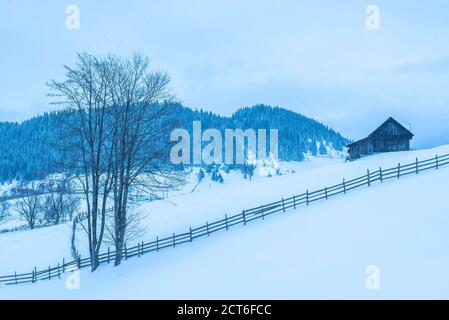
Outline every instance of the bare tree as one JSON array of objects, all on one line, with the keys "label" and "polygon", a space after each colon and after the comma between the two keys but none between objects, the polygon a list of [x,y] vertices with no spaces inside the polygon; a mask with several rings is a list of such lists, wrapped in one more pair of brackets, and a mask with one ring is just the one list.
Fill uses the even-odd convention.
[{"label": "bare tree", "polygon": [[112,188],[112,161],[114,152],[116,124],[111,122],[110,111],[112,106],[111,85],[114,80],[115,71],[110,68],[114,66],[113,58],[109,57],[100,59],[86,53],[78,54],[78,64],[73,68],[65,66],[66,72],[66,80],[61,82],[50,81],[49,86],[51,91],[50,96],[56,99],[54,103],[64,105],[69,111],[70,115],[62,144],[65,157],[64,161],[70,171],[74,173],[81,187],[87,210],[87,219],[83,221],[83,226],[88,236],[91,265],[92,271],[96,270],[99,264],[98,258],[104,234],[107,199]]},{"label": "bare tree", "polygon": [[[129,206],[127,210],[127,217],[124,236],[124,243],[129,243],[137,240],[145,234],[146,230],[145,220],[148,214],[134,206]],[[115,212],[113,211],[108,215],[106,229],[107,231],[105,235],[106,243],[116,246],[115,245],[117,242],[116,236],[115,219]]]},{"label": "bare tree", "polygon": [[169,156],[171,144],[169,140],[171,130],[176,126],[177,122],[172,111],[172,104],[165,101],[172,99],[168,89],[169,78],[166,74],[150,70],[149,59],[141,55],[135,55],[130,59],[122,59],[112,56],[100,59],[87,54],[80,54],[77,66],[73,68],[66,67],[66,81],[62,82],[50,81],[51,96],[58,98],[57,102],[66,106],[70,111],[68,130],[63,140],[64,152],[68,159],[62,162],[71,164],[71,172],[75,172],[82,187],[87,208],[87,226],[83,220],[82,224],[88,235],[92,271],[98,267],[98,257],[106,225],[106,208],[108,197],[112,198],[114,213],[113,237],[116,250],[115,265],[120,264],[128,226],[128,197],[132,189],[139,189],[143,192],[154,193],[159,190],[166,190],[180,184],[183,176],[170,165]]},{"label": "bare tree", "polygon": [[5,200],[0,202],[0,223],[4,222],[8,217],[9,215],[9,205],[7,201]]},{"label": "bare tree", "polygon": [[33,182],[28,186],[23,189],[23,196],[17,200],[17,209],[21,217],[26,220],[30,228],[33,229],[36,225],[37,220],[40,218],[42,209],[41,195],[41,184]]},{"label": "bare tree", "polygon": [[71,221],[78,205],[78,200],[74,192],[73,184],[69,178],[69,177],[65,175],[56,179],[51,179],[45,183],[45,188],[47,192],[47,195],[45,199],[45,220],[56,225],[65,220],[68,217]]},{"label": "bare tree", "polygon": [[182,176],[170,164],[169,158],[170,148],[169,137],[177,122],[172,112],[171,104],[166,101],[172,98],[168,91],[169,77],[164,73],[151,71],[148,58],[138,54],[127,60],[118,59],[117,73],[114,78],[113,95],[114,104],[113,113],[113,121],[118,124],[117,129],[117,144],[114,150],[113,192],[114,206],[114,238],[116,252],[115,265],[120,265],[122,258],[123,248],[131,215],[128,214],[128,206],[130,191],[134,189],[149,193],[173,187],[182,182]]}]

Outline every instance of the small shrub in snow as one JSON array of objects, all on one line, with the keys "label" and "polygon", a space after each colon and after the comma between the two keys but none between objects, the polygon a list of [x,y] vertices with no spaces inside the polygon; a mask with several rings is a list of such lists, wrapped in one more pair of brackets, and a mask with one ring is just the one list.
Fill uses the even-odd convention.
[{"label": "small shrub in snow", "polygon": [[199,184],[204,178],[205,176],[204,170],[203,172],[203,169],[200,169],[197,175],[197,180]]},{"label": "small shrub in snow", "polygon": [[5,201],[4,201],[0,203],[0,223],[3,222],[8,218],[9,214],[9,204]]}]

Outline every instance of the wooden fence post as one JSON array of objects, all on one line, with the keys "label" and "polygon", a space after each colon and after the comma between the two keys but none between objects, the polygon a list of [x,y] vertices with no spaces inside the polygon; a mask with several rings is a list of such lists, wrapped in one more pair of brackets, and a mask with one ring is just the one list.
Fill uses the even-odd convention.
[{"label": "wooden fence post", "polygon": [[58,275],[58,278],[60,278],[60,266],[58,261],[57,271]]},{"label": "wooden fence post", "polygon": [[51,277],[51,269],[49,265],[48,270],[48,278],[50,281]]},{"label": "wooden fence post", "polygon": [[107,261],[108,265],[110,262],[110,248],[108,245],[108,250]]},{"label": "wooden fence post", "polygon": [[226,213],[225,215],[225,220],[226,230],[228,230],[228,217]]},{"label": "wooden fence post", "polygon": [[189,230],[190,238],[190,242],[192,242],[193,241],[192,236],[192,228],[191,227],[189,228],[190,232]]},{"label": "wooden fence post", "polygon": [[400,177],[401,165],[402,164],[398,163],[397,177],[399,180]]},{"label": "wooden fence post", "polygon": [[244,225],[246,225],[246,221],[245,210],[242,211]]},{"label": "wooden fence post", "polygon": [[17,273],[15,270],[14,274],[15,278],[15,283],[17,286],[18,281],[17,280]]},{"label": "wooden fence post", "polygon": [[65,270],[65,258],[63,258],[62,267],[62,271],[64,274]]},{"label": "wooden fence post", "polygon": [[295,196],[294,194],[293,199],[294,210],[296,210],[296,194]]},{"label": "wooden fence post", "polygon": [[156,249],[158,253],[159,250],[159,240],[157,235],[156,242]]},{"label": "wooden fence post", "polygon": [[415,161],[416,165],[416,173],[417,175],[419,171],[418,168],[418,158],[416,158],[416,163]]},{"label": "wooden fence post", "polygon": [[435,156],[436,169],[438,170],[439,166],[438,155]]},{"label": "wooden fence post", "polygon": [[370,179],[370,173],[368,168],[367,170],[367,174],[368,186],[370,187],[371,184]]},{"label": "wooden fence post", "polygon": [[309,203],[309,192],[307,188],[306,193],[306,204],[308,207]]},{"label": "wooden fence post", "polygon": [[381,183],[383,182],[382,167],[379,168],[380,175],[380,179]]},{"label": "wooden fence post", "polygon": [[173,233],[173,246],[174,248],[176,244],[175,239],[175,233]]},{"label": "wooden fence post", "polygon": [[35,275],[36,271],[36,267],[34,267],[34,269],[32,271],[32,283],[36,282],[36,273]]},{"label": "wooden fence post", "polygon": [[285,207],[284,198],[282,198],[282,201],[283,213],[285,213]]},{"label": "wooden fence post", "polygon": [[138,253],[138,257],[140,257],[140,245],[139,241],[137,245]]},{"label": "wooden fence post", "polygon": [[144,241],[142,241],[141,244],[141,255],[144,255]]},{"label": "wooden fence post", "polygon": [[325,186],[325,198],[327,201],[328,197],[327,186],[326,188]]},{"label": "wooden fence post", "polygon": [[343,178],[343,189],[345,195],[346,193],[346,189],[345,178]]},{"label": "wooden fence post", "polygon": [[78,269],[82,268],[81,267],[81,255],[78,255],[77,266],[78,264]]}]

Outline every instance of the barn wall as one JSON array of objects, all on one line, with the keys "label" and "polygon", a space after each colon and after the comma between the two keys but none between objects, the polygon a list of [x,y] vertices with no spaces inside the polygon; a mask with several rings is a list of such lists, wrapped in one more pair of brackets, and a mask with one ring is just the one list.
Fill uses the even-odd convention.
[{"label": "barn wall", "polygon": [[414,135],[408,131],[408,130],[391,118],[390,118],[371,134],[366,138],[355,142],[349,149],[349,158],[352,159],[360,158],[361,156],[368,155],[375,153],[399,151],[405,151],[410,150],[410,141]]},{"label": "barn wall", "polygon": [[374,148],[374,152],[386,152],[401,151],[405,151],[410,150],[410,141],[407,139],[403,139],[398,138],[394,139],[375,139],[373,142]]},{"label": "barn wall", "polygon": [[389,152],[402,151],[406,151],[410,150],[410,141],[405,138],[385,139],[380,138],[376,139],[370,139],[359,143],[349,148],[349,159],[357,159],[363,156],[368,155],[375,153]]},{"label": "barn wall", "polygon": [[361,154],[359,146],[354,146],[349,148],[349,158],[352,159],[356,159],[361,157]]}]

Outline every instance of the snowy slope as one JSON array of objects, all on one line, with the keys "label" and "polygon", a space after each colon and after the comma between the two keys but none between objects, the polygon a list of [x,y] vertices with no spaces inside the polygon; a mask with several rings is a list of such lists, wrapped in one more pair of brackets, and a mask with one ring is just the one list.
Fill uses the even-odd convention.
[{"label": "snowy slope", "polygon": [[[176,233],[185,232],[189,227],[202,225],[207,221],[223,218],[225,214],[234,214],[246,209],[304,192],[307,189],[312,190],[340,183],[343,178],[351,178],[366,174],[366,169],[376,170],[379,166],[388,167],[395,166],[398,162],[405,163],[413,162],[416,157],[423,159],[432,157],[436,154],[442,154],[449,153],[449,145],[434,149],[377,155],[353,162],[347,163],[341,161],[324,158],[302,163],[290,163],[282,164],[284,173],[295,169],[295,173],[286,174],[269,178],[258,176],[251,181],[242,179],[241,175],[231,171],[230,175],[224,174],[225,183],[221,184],[205,179],[194,193],[188,193],[143,205],[138,209],[149,215],[143,224],[147,229],[146,234],[140,239],[146,242],[154,240],[158,236],[162,237]],[[0,257],[9,257],[0,266],[0,274],[7,274],[29,272],[35,266],[40,269],[62,262],[62,259],[71,260],[70,242],[71,230],[70,225],[61,225],[43,229],[5,234],[0,234],[0,241],[6,243],[16,243],[14,246],[0,246]],[[80,231],[77,236],[78,249],[84,257],[88,256],[87,245],[84,234]],[[184,191],[192,190],[194,183],[189,183]],[[46,250],[42,250],[42,243],[46,244]]]},{"label": "snowy slope", "polygon": [[[449,278],[446,271],[449,266],[448,246],[449,206],[446,200],[449,181],[449,168],[438,170],[375,186],[370,189],[361,189],[344,196],[321,202],[285,215],[279,215],[197,241],[191,244],[129,260],[119,268],[103,267],[93,275],[87,270],[81,270],[81,290],[67,290],[63,280],[46,281],[31,285],[0,288],[0,298],[28,297],[53,298],[344,298],[348,297],[363,298],[432,298],[449,297]],[[381,165],[385,168],[402,163],[414,162],[415,157],[426,158],[449,152],[449,147],[445,146],[438,149],[379,155],[350,163],[341,163],[258,181],[221,185],[178,198],[170,204],[151,204],[151,210],[165,210],[168,217],[165,224],[160,222],[158,231],[162,232],[184,227],[185,223],[197,220],[200,225],[210,212],[238,212],[243,208],[257,205],[311,189],[340,182],[343,177],[349,178],[364,174],[367,168],[375,170]],[[65,237],[62,226],[33,231],[0,236],[2,265],[6,262],[11,267],[23,266],[36,259],[16,258],[15,242],[39,242],[41,256],[53,257],[53,252],[64,251],[56,244],[46,246]],[[368,290],[365,286],[365,270],[368,265],[377,265],[380,271],[380,290]],[[177,218],[183,214],[192,217],[189,221]],[[15,266],[8,261],[16,259]]]},{"label": "snowy slope", "polygon": [[[341,160],[316,157],[311,157],[309,161],[299,162],[280,163],[281,171],[285,175],[268,178],[257,173],[251,181],[243,179],[241,173],[232,171],[228,174],[222,172],[225,179],[224,184],[211,181],[210,177],[206,177],[195,190],[195,192],[191,192],[197,182],[195,173],[191,175],[189,183],[180,190],[169,194],[169,198],[140,205],[137,210],[148,215],[142,224],[146,229],[146,233],[139,239],[146,242],[153,240],[158,236],[170,235],[174,232],[184,232],[191,226],[201,225],[208,221],[223,218],[225,214],[241,212],[242,208],[247,208],[265,203],[267,199],[261,199],[259,194],[268,194],[276,192],[271,198],[282,197],[283,182],[289,175],[300,179],[301,175],[318,168],[341,163]],[[39,229],[0,234],[0,241],[11,245],[0,246],[0,257],[9,257],[0,266],[0,274],[6,274],[29,272],[35,266],[40,269],[62,262],[63,257],[67,261],[72,260],[70,243],[71,235],[71,223]],[[81,229],[77,234],[77,248],[84,257],[88,256],[87,241],[84,233]],[[42,243],[46,243],[46,250],[42,252]],[[232,203],[225,200],[233,197]],[[272,191],[273,186],[278,190]],[[247,191],[254,189],[254,193]],[[25,221],[19,221],[22,225]],[[16,222],[11,220],[10,224]]]}]

